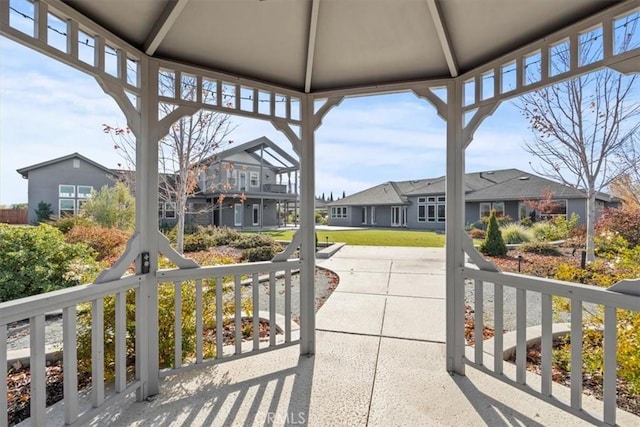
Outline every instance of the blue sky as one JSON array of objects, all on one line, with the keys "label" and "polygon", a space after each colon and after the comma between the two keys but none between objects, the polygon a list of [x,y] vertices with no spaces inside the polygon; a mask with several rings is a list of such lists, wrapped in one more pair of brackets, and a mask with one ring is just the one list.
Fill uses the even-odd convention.
[{"label": "blue sky", "polygon": [[[93,78],[21,45],[0,36],[0,205],[27,202],[27,182],[17,173],[16,169],[76,152],[114,169],[120,160],[114,151],[109,137],[102,132],[102,123],[125,125],[124,117],[112,99],[103,93]],[[439,176],[445,174],[445,125],[431,105],[409,93],[347,99],[327,115],[316,135],[316,194],[340,196],[344,192],[351,194],[377,184],[392,180],[405,180]],[[522,149],[523,140],[532,138],[526,122],[510,102],[506,102],[480,126],[467,152],[466,163],[467,172],[516,167],[530,172],[529,162],[535,160]],[[267,122],[234,117],[232,122],[238,127],[229,137],[238,144],[264,135],[284,146],[288,145],[287,139]]]}]

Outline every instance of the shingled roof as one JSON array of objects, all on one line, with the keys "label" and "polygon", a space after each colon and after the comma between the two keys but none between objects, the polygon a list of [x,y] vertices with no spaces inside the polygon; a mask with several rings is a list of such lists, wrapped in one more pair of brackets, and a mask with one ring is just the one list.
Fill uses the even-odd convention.
[{"label": "shingled roof", "polygon": [[[469,173],[465,175],[465,200],[470,201],[523,200],[540,198],[546,190],[551,190],[556,198],[573,199],[586,198],[584,191],[526,172],[516,169],[503,169],[505,170],[486,171]],[[445,194],[446,188],[445,176],[435,178],[384,183],[328,204],[330,206],[379,205],[399,205],[408,204],[407,196],[415,196]],[[606,201],[610,201],[610,196],[600,192],[596,198]]]}]

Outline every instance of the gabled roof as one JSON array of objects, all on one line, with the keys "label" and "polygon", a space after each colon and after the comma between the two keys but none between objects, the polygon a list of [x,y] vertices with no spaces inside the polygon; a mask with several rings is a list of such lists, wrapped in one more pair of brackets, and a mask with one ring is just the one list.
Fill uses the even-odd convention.
[{"label": "gabled roof", "polygon": [[376,186],[351,195],[333,202],[328,203],[327,206],[339,206],[362,205],[400,205],[407,204],[407,200],[402,196],[398,190],[397,183],[387,182]]},{"label": "gabled roof", "polygon": [[[552,190],[554,198],[578,199],[587,197],[584,191],[529,173],[516,169],[503,169],[505,170],[486,171],[469,173],[465,175],[465,200],[470,201],[527,200],[539,199],[546,190]],[[430,195],[445,194],[446,190],[446,184],[445,177],[438,178],[393,182],[388,182],[362,191],[329,204],[329,206],[370,205],[384,205],[407,204],[407,197]],[[610,201],[611,197],[604,193],[598,193],[597,198],[604,201]]]},{"label": "gabled roof", "polygon": [[247,153],[258,162],[260,162],[260,151],[263,150],[263,161],[265,165],[270,168],[281,172],[292,171],[299,169],[299,161],[292,156],[267,137],[263,136],[258,138],[230,148],[222,151],[206,159],[205,162],[216,162],[240,153]]},{"label": "gabled roof", "polygon": [[92,165],[97,168],[102,170],[106,173],[111,174],[115,174],[119,173],[115,170],[110,169],[76,152],[71,154],[32,165],[19,169],[16,171],[24,177],[22,178],[28,179],[28,175],[30,171],[38,169],[68,160],[72,159],[77,158],[83,161]]}]

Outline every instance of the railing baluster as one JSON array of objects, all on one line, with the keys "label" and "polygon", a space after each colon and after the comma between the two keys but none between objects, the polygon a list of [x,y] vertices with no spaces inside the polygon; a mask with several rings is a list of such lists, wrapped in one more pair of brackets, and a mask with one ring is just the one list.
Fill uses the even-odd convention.
[{"label": "railing baluster", "polygon": [[291,326],[292,322],[291,315],[291,284],[292,278],[291,269],[287,269],[285,272],[285,335],[285,342],[291,342]]},{"label": "railing baluster", "polygon": [[[0,325],[0,343],[0,367],[3,367],[0,370],[0,427],[8,427],[8,410],[7,391],[8,393],[7,384],[7,339],[6,341],[7,333],[7,325]],[[4,8],[4,7],[0,2],[0,8]]]},{"label": "railing baluster", "polygon": [[474,349],[475,363],[483,366],[483,312],[484,308],[483,295],[483,281],[475,279],[474,282],[474,296],[475,300],[474,309]]},{"label": "railing baluster", "polygon": [[571,302],[571,371],[570,375],[571,391],[571,408],[578,410],[582,409],[582,344],[583,340],[582,319],[582,301],[572,297]]},{"label": "railing baluster", "polygon": [[173,282],[174,288],[174,335],[175,339],[174,350],[174,367],[178,368],[182,366],[182,320],[181,316],[182,310],[182,282]]},{"label": "railing baluster", "polygon": [[516,382],[520,384],[526,384],[526,356],[527,352],[526,345],[526,290],[518,288],[516,291],[516,367]]},{"label": "railing baluster", "polygon": [[126,291],[116,293],[115,310],[115,388],[118,393],[122,392],[125,390],[127,382],[126,377],[127,372],[126,367],[126,359],[127,355],[126,348]]},{"label": "railing baluster", "polygon": [[275,276],[275,271],[271,271],[269,275],[269,345],[273,347],[276,343],[276,299]]},{"label": "railing baluster", "polygon": [[77,420],[79,410],[78,405],[77,376],[77,346],[76,323],[76,306],[74,305],[63,309],[63,368],[64,372],[63,381],[65,424],[70,424]]},{"label": "railing baluster", "polygon": [[222,297],[223,289],[223,277],[215,277],[216,285],[216,350],[216,358],[222,358],[223,354],[223,301]]},{"label": "railing baluster", "polygon": [[253,318],[253,349],[258,351],[259,347],[260,334],[259,315],[259,276],[257,272],[252,275],[252,296]]},{"label": "railing baluster", "polygon": [[541,355],[542,359],[541,366],[541,372],[542,380],[541,391],[544,396],[551,396],[552,392],[552,347],[553,343],[552,322],[552,295],[542,294],[541,297],[541,330],[542,334],[541,343]]},{"label": "railing baluster", "polygon": [[497,374],[503,374],[503,333],[504,325],[503,327],[504,292],[502,284],[494,284],[494,372]]},{"label": "railing baluster", "polygon": [[[45,349],[45,315],[39,315],[30,318],[30,356],[31,394],[31,421],[32,425],[45,425],[46,395],[46,372]],[[6,366],[1,368],[6,369]]]},{"label": "railing baluster", "polygon": [[241,294],[241,279],[240,275],[234,275],[234,294],[235,316],[235,354],[242,354],[242,317]]},{"label": "railing baluster", "polygon": [[92,399],[93,407],[97,408],[103,404],[105,395],[104,384],[104,310],[103,297],[92,301],[92,322],[91,326],[92,332]]},{"label": "railing baluster", "polygon": [[203,298],[202,279],[198,279],[195,284],[196,288],[195,290],[196,306],[196,363],[202,363],[203,359]]},{"label": "railing baluster", "polygon": [[606,425],[616,425],[616,420],[617,391],[616,393],[617,367],[616,353],[617,345],[617,322],[616,307],[605,306],[604,325],[604,372],[603,385],[604,407],[604,418],[603,420]]}]

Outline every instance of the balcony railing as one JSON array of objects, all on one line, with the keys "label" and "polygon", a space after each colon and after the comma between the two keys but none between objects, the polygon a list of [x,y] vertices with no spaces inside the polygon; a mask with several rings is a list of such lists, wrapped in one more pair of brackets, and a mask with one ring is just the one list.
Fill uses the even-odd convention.
[{"label": "balcony railing", "polygon": [[[640,311],[640,296],[617,292],[598,287],[532,277],[510,273],[503,273],[466,268],[462,270],[465,278],[472,281],[474,300],[473,306],[475,323],[473,352],[467,352],[466,363],[493,375],[498,378],[590,421],[610,425],[616,425],[616,404],[617,362],[616,358],[617,336],[617,309]],[[596,305],[604,306],[604,337],[603,352],[604,356],[603,389],[604,400],[602,414],[587,414],[582,404],[583,386],[583,323],[583,309],[587,306],[591,308]],[[553,317],[553,297],[567,298],[570,302],[570,341],[580,345],[571,345],[570,402],[563,402],[563,397],[554,393],[552,374]],[[527,337],[527,309],[540,309],[541,341],[541,373],[539,390],[527,383],[527,343],[532,337]],[[513,313],[515,308],[516,357],[515,378],[505,367],[503,359],[504,349],[504,335],[498,331],[504,331],[505,313],[508,309]],[[483,320],[492,316],[496,332],[491,349],[485,349],[483,342]],[[515,307],[505,307],[504,300],[505,290],[515,291]],[[533,293],[540,297],[540,307],[532,307],[528,296]],[[486,310],[484,295],[490,295],[493,300],[493,312]],[[485,365],[484,358],[487,352],[493,356],[493,366]]]},{"label": "balcony railing", "polygon": [[[145,338],[157,333],[161,325],[150,325],[146,311],[154,308],[145,306],[143,285],[148,276],[136,275],[109,282],[74,287],[0,304],[0,406],[0,427],[8,424],[7,375],[7,331],[11,323],[28,319],[30,331],[31,425],[38,426],[45,425],[46,395],[45,314],[62,309],[64,389],[64,417],[67,424],[82,424],[113,404],[137,391],[136,398],[140,399],[148,373],[148,346]],[[169,345],[173,346],[174,363],[156,373],[161,377],[185,370],[217,363],[296,344],[301,340],[292,309],[292,273],[300,268],[300,260],[277,261],[158,271],[156,285],[173,287],[174,340]],[[81,313],[90,315],[91,341],[91,401],[88,405],[78,397],[78,335],[84,326],[79,325],[78,318]],[[188,290],[194,297],[195,315],[195,354],[191,357],[183,352],[183,335],[190,326],[183,316],[183,304],[187,298],[183,293]],[[113,382],[105,380],[105,331],[112,333],[115,342]],[[115,311],[114,329],[105,328],[105,302],[106,298],[113,298]],[[268,338],[255,332],[251,339],[243,338],[243,321],[253,332],[260,331],[260,323],[268,322],[269,328]],[[127,321],[135,323],[135,347],[128,343]],[[233,322],[236,326],[232,338],[223,336],[223,324]],[[135,297],[135,321],[131,312],[127,313],[127,298]],[[208,343],[216,350],[206,353],[205,336],[207,332],[216,338]],[[215,305],[214,318],[205,318],[206,306]],[[276,291],[277,280],[284,280],[284,293]],[[215,287],[214,300],[205,300],[205,295],[211,296],[211,286]],[[135,361],[135,369],[127,365],[127,359]],[[263,285],[268,290],[263,292],[261,304],[260,289]],[[248,299],[251,303],[251,309],[242,303]]]},{"label": "balcony railing", "polygon": [[286,194],[287,192],[287,185],[282,184],[278,184],[266,183],[267,184],[263,184],[263,191],[266,192],[282,194]]}]

